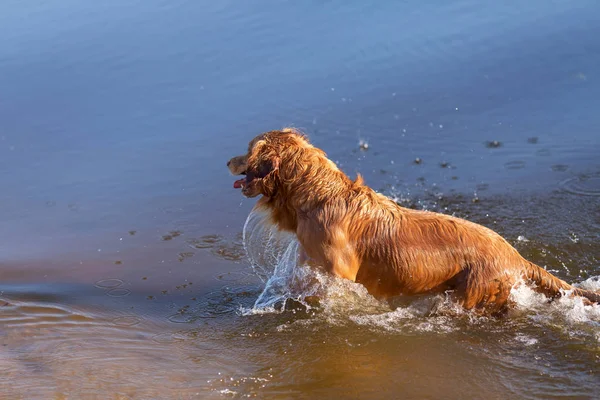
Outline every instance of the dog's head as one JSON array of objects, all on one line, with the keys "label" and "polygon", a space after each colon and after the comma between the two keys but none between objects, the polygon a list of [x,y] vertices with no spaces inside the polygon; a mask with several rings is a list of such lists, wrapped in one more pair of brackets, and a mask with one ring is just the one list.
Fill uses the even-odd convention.
[{"label": "dog's head", "polygon": [[245,177],[234,182],[234,188],[241,188],[244,196],[251,198],[261,194],[268,197],[274,196],[280,183],[280,177],[279,170],[283,156],[295,147],[303,147],[308,145],[308,141],[303,134],[293,128],[286,128],[280,131],[272,131],[260,134],[249,142],[247,154],[233,157],[226,163],[232,175],[245,175]]}]

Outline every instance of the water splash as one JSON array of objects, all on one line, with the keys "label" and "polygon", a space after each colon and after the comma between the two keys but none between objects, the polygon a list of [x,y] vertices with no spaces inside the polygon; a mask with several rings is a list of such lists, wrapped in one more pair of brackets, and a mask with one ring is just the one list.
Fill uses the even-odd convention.
[{"label": "water splash", "polygon": [[[511,311],[512,317],[525,317],[531,324],[543,327],[549,327],[560,332],[566,337],[571,339],[588,340],[600,344],[600,305],[586,303],[581,297],[571,296],[568,290],[563,296],[550,302],[544,295],[536,292],[531,288],[525,285],[519,285],[511,290],[511,299],[515,305]],[[573,286],[596,291],[600,288],[600,282],[599,277],[594,277]]]},{"label": "water splash", "polygon": [[311,297],[319,297],[319,308],[328,316],[347,315],[352,311],[370,312],[381,311],[383,306],[389,312],[389,306],[383,304],[371,296],[362,285],[324,273],[301,263],[299,259],[299,251],[300,245],[295,235],[281,231],[269,220],[269,214],[259,211],[253,210],[248,217],[244,226],[243,235],[243,241],[246,252],[254,271],[265,284],[264,289],[250,310],[241,309],[243,314],[258,314],[274,312],[281,312],[288,300],[293,300],[304,305],[308,309],[313,308],[306,300]]},{"label": "water splash", "polygon": [[[536,320],[540,318],[553,319],[562,319],[566,322],[572,324],[583,323],[590,326],[600,327],[600,305],[596,304],[587,304],[581,297],[573,296],[567,291],[560,297],[551,302],[542,294],[536,292],[531,288],[526,285],[519,285],[512,289],[510,297],[514,303],[517,311],[525,311],[530,313],[531,317]],[[600,281],[598,277],[594,277],[573,286],[595,291],[600,290]]]},{"label": "water splash", "polygon": [[305,297],[317,295],[320,285],[315,285],[316,274],[308,267],[300,264],[298,259],[299,253],[299,243],[293,234],[279,230],[276,226],[269,221],[269,214],[254,210],[249,215],[243,228],[243,243],[248,257],[255,272],[265,284],[265,288],[256,301],[252,309],[246,311],[251,313],[270,312],[282,309],[288,299],[296,300],[308,306],[305,302]]},{"label": "water splash", "polygon": [[273,273],[285,252],[295,240],[294,236],[286,232],[279,231],[276,226],[269,221],[269,215],[264,212],[253,210],[248,216],[244,225],[242,238],[244,249],[254,271],[263,282],[266,282]]}]

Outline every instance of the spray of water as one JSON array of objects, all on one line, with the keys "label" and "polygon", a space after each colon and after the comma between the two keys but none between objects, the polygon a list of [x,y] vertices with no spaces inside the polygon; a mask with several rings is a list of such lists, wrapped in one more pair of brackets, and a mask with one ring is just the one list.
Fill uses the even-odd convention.
[{"label": "spray of water", "polygon": [[[302,304],[308,308],[312,307],[305,299],[312,297],[319,297],[319,306],[327,315],[336,315],[345,314],[348,310],[367,312],[377,309],[381,310],[384,305],[369,295],[362,285],[328,275],[303,264],[299,260],[299,243],[295,235],[281,231],[270,222],[268,214],[254,210],[249,215],[244,226],[243,235],[244,246],[253,270],[266,285],[251,310],[241,310],[247,314],[258,314],[281,311],[288,299]],[[385,306],[389,312],[389,307]]]},{"label": "spray of water", "polygon": [[[570,291],[565,291],[561,297],[551,302],[542,294],[536,292],[531,288],[526,285],[522,284],[515,287],[511,292],[511,300],[514,302],[516,311],[527,312],[533,320],[539,320],[542,315],[548,323],[553,319],[557,324],[561,319],[571,324],[584,324],[593,327],[600,328],[600,305],[587,303],[581,297],[571,296]],[[599,277],[594,277],[575,285],[578,287],[597,292],[600,288],[600,282]]]},{"label": "spray of water", "polygon": [[265,288],[256,301],[251,311],[255,313],[275,311],[281,309],[289,299],[295,300],[305,304],[304,298],[318,294],[320,285],[316,284],[315,279],[318,275],[309,268],[300,264],[298,260],[299,243],[294,235],[280,230],[268,220],[268,214],[253,210],[248,217],[244,226],[243,235],[244,246],[252,267],[256,273],[265,284]]}]

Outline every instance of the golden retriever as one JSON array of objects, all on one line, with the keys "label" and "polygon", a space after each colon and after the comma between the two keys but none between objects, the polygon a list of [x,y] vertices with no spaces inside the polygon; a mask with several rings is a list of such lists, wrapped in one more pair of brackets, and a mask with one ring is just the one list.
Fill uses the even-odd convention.
[{"label": "golden retriever", "polygon": [[232,158],[227,164],[232,174],[246,176],[233,184],[247,197],[262,195],[255,208],[269,212],[273,223],[281,229],[295,233],[308,259],[331,274],[363,284],[371,294],[378,298],[440,292],[450,293],[466,309],[495,313],[506,310],[511,288],[522,281],[534,284],[537,290],[552,298],[560,296],[562,290],[572,290],[575,295],[582,296],[592,302],[600,302],[600,294],[576,288],[523,258],[506,240],[490,229],[463,219],[437,213],[403,208],[390,199],[366,186],[360,176],[354,181],[349,178],[319,149],[313,146],[302,133],[294,129],[288,128],[279,131],[270,131],[257,136],[249,144],[247,154]]}]

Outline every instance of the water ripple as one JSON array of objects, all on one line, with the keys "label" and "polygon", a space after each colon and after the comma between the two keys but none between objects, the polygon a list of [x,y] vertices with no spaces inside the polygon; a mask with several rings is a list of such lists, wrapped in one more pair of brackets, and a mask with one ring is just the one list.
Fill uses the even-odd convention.
[{"label": "water ripple", "polygon": [[561,182],[560,186],[566,191],[573,194],[585,196],[600,196],[600,177],[593,177],[582,175],[583,176],[574,177]]}]

